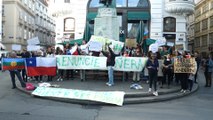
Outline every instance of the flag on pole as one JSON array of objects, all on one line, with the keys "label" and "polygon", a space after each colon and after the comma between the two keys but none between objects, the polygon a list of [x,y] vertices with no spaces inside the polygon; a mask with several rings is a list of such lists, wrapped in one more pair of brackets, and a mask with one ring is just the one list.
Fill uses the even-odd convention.
[{"label": "flag on pole", "polygon": [[21,58],[2,58],[2,70],[11,70],[24,69],[25,67],[25,59]]},{"label": "flag on pole", "polygon": [[26,58],[26,62],[27,74],[29,76],[38,76],[42,75],[55,76],[56,74],[56,58],[52,58],[40,57],[35,57],[31,58]]},{"label": "flag on pole", "polygon": [[147,24],[144,28],[144,37],[142,38],[147,39],[148,38],[149,30],[148,32],[148,27]]}]

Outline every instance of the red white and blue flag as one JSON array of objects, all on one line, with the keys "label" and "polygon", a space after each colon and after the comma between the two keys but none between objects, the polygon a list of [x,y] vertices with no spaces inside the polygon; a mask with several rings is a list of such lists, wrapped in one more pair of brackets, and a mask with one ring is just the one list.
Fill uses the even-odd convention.
[{"label": "red white and blue flag", "polygon": [[56,58],[52,58],[38,57],[35,57],[31,58],[26,58],[26,63],[27,75],[30,76],[38,76],[42,75],[55,76],[56,74]]}]

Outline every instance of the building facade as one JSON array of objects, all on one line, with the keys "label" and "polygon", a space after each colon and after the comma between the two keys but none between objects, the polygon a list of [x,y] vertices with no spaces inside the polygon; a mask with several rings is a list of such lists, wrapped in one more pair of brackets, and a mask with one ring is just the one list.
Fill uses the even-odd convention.
[{"label": "building facade", "polygon": [[56,22],[56,43],[62,43],[62,42],[74,40],[83,38],[84,31],[86,20],[86,8],[88,0],[49,0],[49,4],[50,12],[53,16]]},{"label": "building facade", "polygon": [[3,22],[3,28],[2,43],[6,46],[7,50],[11,50],[13,44],[17,44],[22,46],[24,49],[27,45],[27,40],[32,38],[34,37],[38,37],[40,41],[41,45],[39,46],[44,47],[55,44],[54,43],[55,29],[54,30],[55,25],[54,21],[47,13],[47,6],[40,0],[3,0],[3,19],[2,24]]},{"label": "building facade", "polygon": [[[125,39],[130,38],[141,39],[138,33],[143,34],[144,31],[148,31],[148,38],[159,39],[166,38],[167,41],[175,44],[176,49],[187,50],[188,46],[186,20],[187,16],[193,14],[195,5],[193,0],[116,0],[116,5],[117,13],[119,20],[120,35],[119,40],[121,41],[125,41]],[[89,42],[90,37],[94,34],[94,20],[97,14],[98,7],[104,6],[98,2],[100,0],[80,0],[76,1],[72,0],[62,0],[58,1],[50,0],[52,8],[52,13],[56,18],[57,23],[56,30],[56,41],[59,42],[69,40],[82,38]],[[66,19],[68,22],[68,27],[66,27]]]},{"label": "building facade", "polygon": [[[167,42],[172,42],[178,50],[188,50],[188,42],[186,38],[187,29],[186,24],[186,16],[193,14],[195,5],[193,0],[133,0],[135,1],[129,0],[116,0],[117,15],[118,15],[120,22],[120,41],[124,41],[127,38],[133,38],[138,39],[138,35],[139,31],[148,31],[148,38],[159,39],[166,38]],[[99,2],[99,0],[89,0],[87,7],[87,21],[86,29],[87,33],[85,38],[88,40],[94,31],[94,19],[97,14],[98,7],[103,6]],[[142,34],[144,33],[139,33]]]},{"label": "building facade", "polygon": [[194,47],[195,51],[199,51],[204,58],[209,52],[213,52],[213,0],[201,0],[201,1],[197,3],[195,8],[195,12],[194,17],[195,15],[194,28],[194,35],[195,33],[194,42]]}]

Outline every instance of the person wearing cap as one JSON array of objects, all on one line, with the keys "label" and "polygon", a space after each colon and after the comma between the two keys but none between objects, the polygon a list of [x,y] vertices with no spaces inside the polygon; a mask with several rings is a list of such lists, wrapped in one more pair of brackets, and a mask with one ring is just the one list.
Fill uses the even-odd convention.
[{"label": "person wearing cap", "polygon": [[151,92],[152,90],[152,84],[154,84],[154,90],[153,94],[156,96],[158,96],[157,87],[158,72],[159,67],[159,63],[157,58],[155,57],[157,56],[156,53],[151,53],[151,55],[148,60],[147,63],[146,68],[147,66],[149,77],[149,88],[148,92]]}]

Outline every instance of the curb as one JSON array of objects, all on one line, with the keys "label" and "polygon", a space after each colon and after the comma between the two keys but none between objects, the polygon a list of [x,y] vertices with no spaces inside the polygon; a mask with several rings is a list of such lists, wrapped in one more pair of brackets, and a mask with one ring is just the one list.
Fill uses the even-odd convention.
[{"label": "curb", "polygon": [[[191,92],[183,93],[179,93],[180,89],[175,89],[168,92],[159,92],[159,96],[154,96],[150,93],[126,93],[124,97],[124,105],[131,104],[139,104],[148,103],[159,102],[171,100],[181,98],[185,96],[188,96],[194,93],[199,90],[199,86],[198,84],[194,84],[193,90]],[[26,94],[37,98],[51,100],[61,102],[77,104],[86,105],[111,105],[111,104],[99,102],[86,100],[70,99],[62,98],[48,97],[44,97],[36,96],[31,94],[31,91],[27,91],[24,89],[20,87],[17,87],[18,90]]]}]

